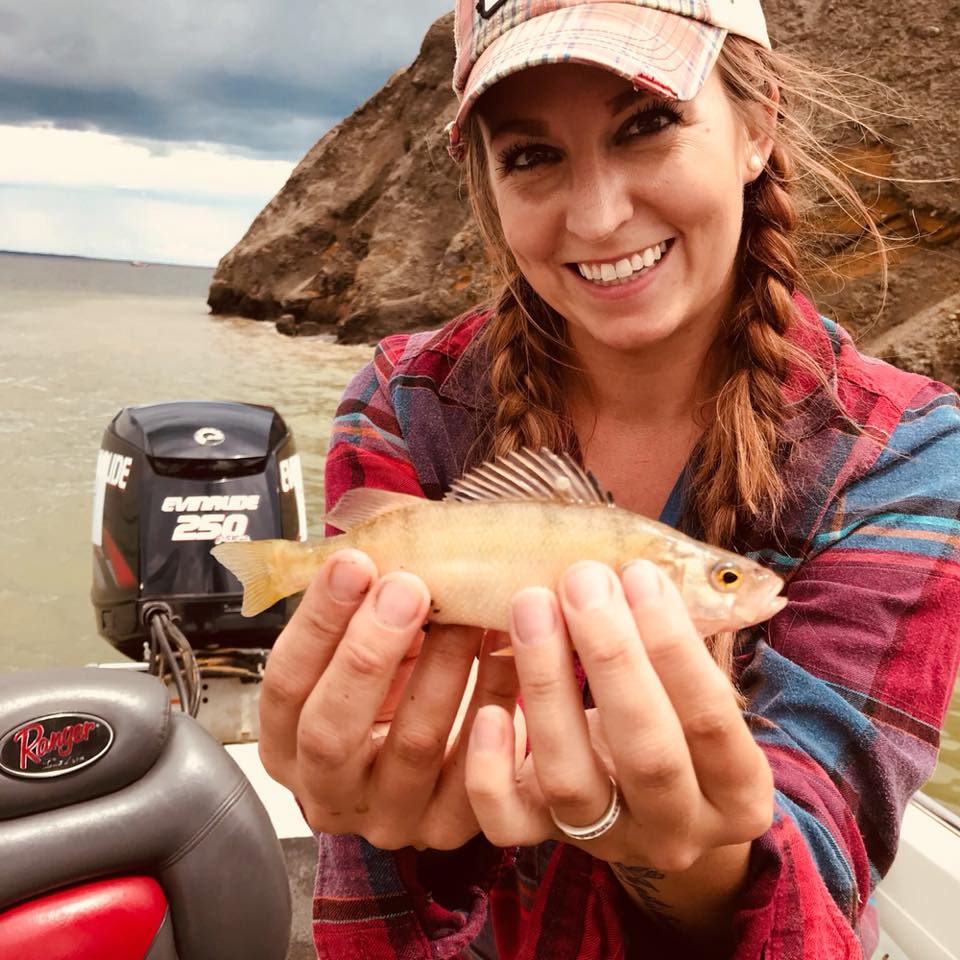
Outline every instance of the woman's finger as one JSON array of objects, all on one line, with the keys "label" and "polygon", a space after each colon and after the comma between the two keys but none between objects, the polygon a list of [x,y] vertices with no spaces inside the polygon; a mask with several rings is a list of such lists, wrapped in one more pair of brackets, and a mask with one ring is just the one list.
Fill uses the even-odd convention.
[{"label": "woman's finger", "polygon": [[293,773],[296,760],[296,735],[301,709],[329,663],[351,618],[356,612],[377,574],[376,568],[368,556],[355,549],[345,549],[336,552],[323,564],[306,591],[297,609],[275,643],[266,664],[260,699],[260,753],[265,767],[271,775],[286,783]]},{"label": "woman's finger", "polygon": [[[590,561],[573,564],[560,579],[559,595],[568,632],[584,667],[616,767],[615,774],[630,812],[649,829],[658,824],[668,833],[676,823],[688,823],[697,816],[701,798],[682,729],[668,696],[648,658],[619,580],[606,565]],[[600,791],[605,800],[609,791]]]},{"label": "woman's finger", "polygon": [[538,586],[519,592],[511,601],[511,636],[532,752],[535,757],[539,785],[547,804],[562,822],[580,825],[592,823],[604,812],[609,799],[609,777],[592,748],[583,706],[582,693],[576,678],[572,653],[556,599],[552,591]]},{"label": "woman's finger", "polygon": [[446,849],[461,845],[480,829],[465,786],[465,770],[470,731],[478,710],[485,705],[496,705],[512,716],[519,727],[516,748],[519,754],[514,766],[519,766],[526,740],[522,720],[516,708],[518,685],[512,658],[493,657],[493,652],[501,648],[503,635],[488,630],[483,636],[479,660],[474,662],[465,692],[457,711],[446,745],[446,757],[429,804],[424,814],[421,833],[427,847]]},{"label": "woman's finger", "polygon": [[371,780],[371,792],[381,799],[383,806],[410,812],[410,819],[419,818],[432,796],[446,752],[447,741],[464,694],[474,659],[479,649],[483,631],[479,628],[434,624],[424,642],[409,682],[403,691],[386,740],[378,753]]},{"label": "woman's finger", "polygon": [[469,806],[464,780],[464,772],[472,727],[479,710],[485,706],[497,706],[514,719],[516,732],[515,743],[516,754],[514,768],[518,768],[523,758],[526,744],[526,729],[517,707],[519,685],[512,657],[496,657],[495,652],[509,642],[504,634],[494,631],[487,631],[483,639],[479,663],[472,679],[472,687],[460,705],[447,746],[448,761],[443,767],[431,807],[430,816],[435,826],[442,830],[449,819],[450,812]]},{"label": "woman's finger", "polygon": [[[772,781],[767,763],[743,719],[730,682],[717,665],[691,623],[681,597],[673,584],[650,562],[639,561],[626,566],[622,575],[624,592],[648,656],[679,718],[701,791],[724,818],[756,817],[758,813],[748,799],[766,794],[772,798]],[[772,807],[764,815],[772,815]]]},{"label": "woman's finger", "polygon": [[314,794],[323,793],[325,802],[338,805],[337,798],[357,792],[356,778],[346,773],[348,767],[355,772],[369,765],[372,749],[371,732],[378,712],[398,668],[424,622],[429,605],[429,594],[423,581],[409,573],[395,572],[386,575],[377,582],[351,620],[328,666],[310,694],[301,711],[297,737],[301,777]]},{"label": "woman's finger", "polygon": [[[459,752],[461,762],[465,754],[472,723],[479,709],[487,705],[497,705],[514,717],[520,688],[513,657],[496,655],[510,643],[507,634],[490,630],[484,635],[475,682],[466,703],[462,703],[455,722],[454,743],[449,745],[454,752]],[[526,745],[525,728],[522,742],[517,742],[517,749],[522,752]],[[518,755],[517,766],[523,756],[523,752]]]},{"label": "woman's finger", "polygon": [[541,801],[533,794],[519,789],[515,762],[514,725],[507,711],[497,705],[487,705],[479,710],[473,720],[466,757],[465,784],[471,805],[481,830],[490,842],[497,846],[505,847],[517,844],[532,845],[550,837],[555,830]]},{"label": "woman's finger", "polygon": [[419,630],[411,646],[406,653],[392,681],[385,699],[379,708],[376,720],[377,724],[389,724],[395,713],[406,688],[414,671],[426,634],[425,630]]}]

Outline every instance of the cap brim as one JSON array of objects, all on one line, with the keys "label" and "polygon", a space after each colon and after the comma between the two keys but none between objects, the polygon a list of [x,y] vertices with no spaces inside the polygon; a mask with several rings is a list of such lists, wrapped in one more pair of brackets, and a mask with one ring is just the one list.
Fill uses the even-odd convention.
[{"label": "cap brim", "polygon": [[537,65],[570,62],[596,66],[615,72],[639,87],[644,87],[673,99],[690,100],[696,96],[717,59],[727,31],[701,21],[660,10],[620,3],[592,3],[571,6],[532,18],[507,31],[486,48],[472,67],[454,124],[458,129],[480,96],[503,78]]}]

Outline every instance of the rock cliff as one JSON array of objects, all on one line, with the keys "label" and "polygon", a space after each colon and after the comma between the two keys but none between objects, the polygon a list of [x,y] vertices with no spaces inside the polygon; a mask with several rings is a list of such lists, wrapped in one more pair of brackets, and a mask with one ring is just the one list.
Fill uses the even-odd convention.
[{"label": "rock cliff", "polygon": [[292,333],[334,331],[341,342],[371,341],[388,332],[438,325],[486,295],[482,248],[460,193],[460,171],[447,155],[444,125],[452,118],[455,101],[450,85],[453,65],[452,15],[431,26],[413,66],[394,75],[378,93],[322,138],[301,161],[282,190],[257,217],[242,240],[218,264],[208,299],[212,311],[280,321],[281,330]]},{"label": "rock cliff", "polygon": [[[389,332],[437,325],[486,296],[490,277],[461,189],[460,171],[446,155],[444,127],[456,109],[450,83],[453,61],[452,14],[432,25],[412,66],[395,74],[377,94],[322,138],[301,161],[282,190],[257,217],[244,237],[219,263],[209,294],[211,311],[279,321],[278,329],[289,334],[331,332],[342,342],[372,341]],[[913,240],[894,254],[886,300],[881,300],[877,262],[858,255],[846,224],[830,224],[837,236],[823,251],[826,264],[817,293],[818,305],[852,330],[866,350],[956,384],[960,379],[960,189],[955,181],[960,141],[956,103],[960,98],[960,3],[919,0],[907,6],[888,0],[852,5],[829,0],[766,0],[771,36],[817,63],[858,72],[889,85],[899,97],[877,125],[885,138],[850,155],[856,164],[889,179],[863,183],[864,196],[876,209],[888,237]]]}]

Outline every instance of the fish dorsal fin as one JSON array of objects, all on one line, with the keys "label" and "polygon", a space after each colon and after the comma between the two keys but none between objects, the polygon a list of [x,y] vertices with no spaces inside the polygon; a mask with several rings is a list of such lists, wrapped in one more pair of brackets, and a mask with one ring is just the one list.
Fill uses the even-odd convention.
[{"label": "fish dorsal fin", "polygon": [[345,532],[360,525],[392,511],[415,505],[422,505],[422,498],[401,493],[376,489],[354,488],[345,492],[338,502],[324,517],[325,522]]},{"label": "fish dorsal fin", "polygon": [[535,451],[529,448],[524,448],[478,466],[453,483],[445,499],[453,501],[483,501],[524,500],[613,506],[613,496],[602,488],[593,474],[579,466],[567,453],[556,454],[545,448]]}]

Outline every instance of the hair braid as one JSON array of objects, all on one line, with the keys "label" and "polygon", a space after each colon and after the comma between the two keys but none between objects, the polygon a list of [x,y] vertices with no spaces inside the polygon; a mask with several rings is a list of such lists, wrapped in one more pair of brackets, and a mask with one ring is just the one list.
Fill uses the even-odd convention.
[{"label": "hair braid", "polygon": [[[788,153],[775,146],[764,172],[747,191],[738,268],[739,284],[734,311],[721,330],[730,356],[730,373],[716,400],[715,417],[699,443],[687,507],[702,528],[705,541],[730,549],[738,549],[738,536],[743,530],[775,527],[787,493],[781,470],[791,451],[785,432],[782,389],[791,359],[808,365],[808,358],[785,339],[797,310],[792,295],[802,284],[798,253],[791,237],[798,220],[795,204],[785,186],[792,174]],[[716,662],[729,673],[732,669],[734,634],[720,633],[707,640]]]},{"label": "hair braid", "polygon": [[491,191],[485,150],[478,124],[470,123],[467,158],[470,203],[489,257],[504,282],[492,314],[482,334],[491,359],[490,384],[495,411],[493,421],[484,432],[478,444],[484,457],[503,455],[524,446],[536,449],[542,446],[558,451],[568,447],[571,434],[561,380],[562,370],[571,363],[565,323],[533,290],[519,269],[502,233],[495,200]]},{"label": "hair braid", "polygon": [[491,359],[490,382],[495,411],[487,455],[499,456],[522,447],[562,449],[567,445],[569,434],[556,354],[566,351],[555,315],[530,290],[524,278],[518,272],[502,292],[484,334]]},{"label": "hair braid", "polygon": [[784,184],[791,177],[790,161],[784,150],[774,147],[766,169],[747,192],[738,273],[740,280],[733,313],[720,332],[730,355],[730,373],[717,398],[715,419],[702,438],[689,502],[710,543],[734,549],[741,525],[772,527],[776,523],[786,494],[780,468],[789,451],[785,435],[782,389],[789,363],[798,352],[785,338],[796,312],[792,294],[802,285],[798,254],[790,237],[797,225],[796,207]]}]

